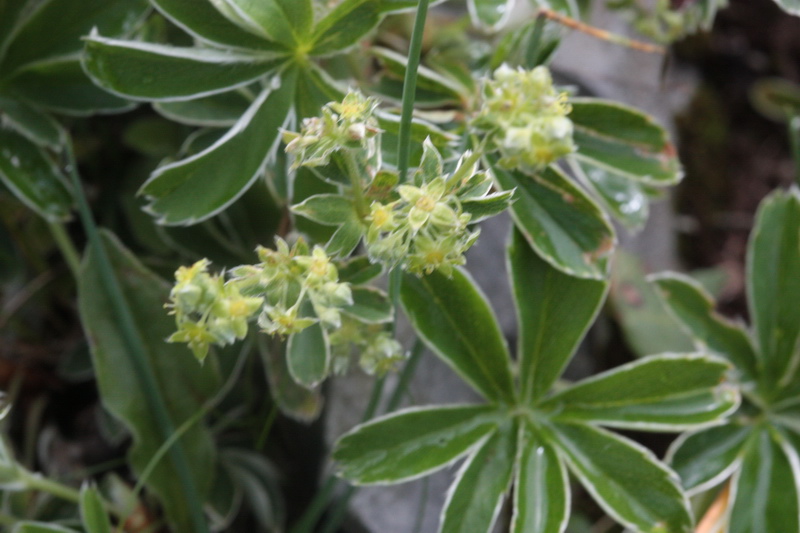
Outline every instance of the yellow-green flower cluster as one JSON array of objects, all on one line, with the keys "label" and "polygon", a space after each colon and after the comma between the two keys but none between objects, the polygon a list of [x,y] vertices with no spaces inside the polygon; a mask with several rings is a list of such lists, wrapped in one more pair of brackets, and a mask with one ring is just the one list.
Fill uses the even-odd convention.
[{"label": "yellow-green flower cluster", "polygon": [[344,315],[341,327],[329,334],[331,348],[333,373],[342,375],[348,371],[354,351],[358,356],[358,361],[361,368],[368,374],[381,376],[394,369],[406,357],[399,342],[393,338],[390,332],[384,324],[373,324],[367,325]]},{"label": "yellow-green flower cluster", "polygon": [[342,150],[361,150],[376,168],[380,166],[379,161],[372,161],[380,157],[379,138],[380,130],[376,119],[373,115],[378,103],[376,99],[366,97],[358,91],[350,91],[341,102],[332,102],[325,105],[322,110],[322,116],[305,118],[299,133],[285,131],[282,138],[286,144],[285,151],[295,157],[293,167],[305,166],[314,167],[329,164],[331,156],[336,152]]},{"label": "yellow-green flower cluster", "polygon": [[535,169],[551,163],[575,150],[572,121],[567,117],[571,110],[566,92],[559,92],[553,85],[551,74],[547,67],[539,66],[531,70],[515,69],[503,65],[494,72],[493,79],[486,81],[483,88],[483,99],[481,107],[473,121],[473,126],[484,131],[490,137],[490,146],[501,153],[500,165],[509,168],[531,167]]},{"label": "yellow-green flower cluster", "polygon": [[256,296],[243,296],[235,283],[225,282],[222,276],[208,274],[209,261],[204,259],[188,267],[180,267],[175,275],[176,283],[170,293],[170,307],[176,318],[177,331],[169,337],[168,342],[186,342],[197,359],[201,361],[206,357],[211,344],[223,346],[245,337],[248,330],[248,321],[262,306],[263,298]]},{"label": "yellow-green flower cluster", "polygon": [[341,324],[340,309],[353,303],[349,284],[338,282],[338,271],[322,248],[316,245],[311,252],[304,240],[299,239],[291,249],[283,239],[277,238],[275,251],[260,246],[257,250],[260,263],[253,265],[244,265],[231,270],[232,279],[247,293],[264,295],[264,304],[257,321],[265,333],[287,335],[298,332],[318,321],[328,326],[337,327]]},{"label": "yellow-green flower cluster", "polygon": [[465,178],[451,185],[444,174],[441,156],[430,141],[426,139],[422,162],[414,180],[415,185],[405,184],[397,186],[398,199],[387,203],[375,201],[370,205],[369,225],[365,239],[369,255],[375,260],[392,265],[400,265],[403,269],[419,274],[440,270],[448,276],[454,266],[465,263],[464,253],[475,243],[479,232],[469,230],[470,214],[464,212],[458,194],[460,186],[476,179],[474,164],[470,169],[463,168],[463,158],[456,171]]}]

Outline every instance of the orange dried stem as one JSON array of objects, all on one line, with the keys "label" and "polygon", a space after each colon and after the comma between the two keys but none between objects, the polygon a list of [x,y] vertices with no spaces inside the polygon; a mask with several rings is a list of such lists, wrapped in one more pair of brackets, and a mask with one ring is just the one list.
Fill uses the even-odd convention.
[{"label": "orange dried stem", "polygon": [[730,483],[726,483],[715,500],[706,512],[702,519],[698,524],[695,533],[713,533],[718,531],[722,531],[722,521],[725,520],[725,515],[728,507],[730,495]]},{"label": "orange dried stem", "polygon": [[558,23],[568,28],[582,32],[595,38],[623,46],[646,53],[651,53],[665,55],[666,49],[662,46],[644,42],[632,39],[595,27],[549,9],[545,8],[539,8],[537,15],[548,19]]}]

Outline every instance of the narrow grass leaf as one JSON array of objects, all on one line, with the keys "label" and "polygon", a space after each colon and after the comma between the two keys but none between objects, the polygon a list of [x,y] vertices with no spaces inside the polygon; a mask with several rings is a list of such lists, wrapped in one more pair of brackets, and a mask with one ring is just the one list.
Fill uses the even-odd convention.
[{"label": "narrow grass leaf", "polygon": [[[174,322],[164,315],[163,303],[168,299],[169,286],[148,270],[112,236],[105,235],[104,244],[122,291],[124,302],[131,311],[135,326],[173,426],[177,427],[196,414],[203,404],[217,392],[220,380],[213,364],[199,365],[185,346],[163,342],[174,330]],[[80,316],[90,342],[93,365],[104,407],[126,426],[133,435],[133,445],[129,453],[129,460],[135,473],[141,473],[165,441],[161,428],[149,408],[148,393],[138,378],[101,274],[96,252],[90,247],[80,276],[78,290]],[[184,487],[172,461],[163,459],[155,467],[145,484],[162,503],[169,523],[179,530],[191,530],[192,524]],[[202,497],[209,492],[215,463],[215,449],[211,434],[202,422],[189,427],[178,441],[192,469],[192,477],[196,492]]]}]

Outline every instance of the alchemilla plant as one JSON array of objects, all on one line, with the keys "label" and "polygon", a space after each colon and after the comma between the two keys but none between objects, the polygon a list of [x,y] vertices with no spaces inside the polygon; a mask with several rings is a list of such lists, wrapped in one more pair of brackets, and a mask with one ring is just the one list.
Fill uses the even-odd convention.
[{"label": "alchemilla plant", "polygon": [[[604,305],[617,238],[612,220],[635,231],[647,221],[649,200],[683,178],[675,148],[663,127],[637,109],[561,87],[549,66],[561,25],[593,30],[581,22],[592,2],[534,1],[534,15],[509,29],[513,0],[467,0],[465,14],[476,33],[452,30],[423,43],[429,0],[20,0],[0,3],[0,202],[20,201],[45,221],[30,250],[46,241],[63,253],[78,292],[77,308],[92,360],[85,364],[99,391],[104,437],[126,452],[113,471],[99,467],[78,490],[8,439],[0,439],[1,522],[17,533],[143,531],[336,531],[355,486],[407,482],[461,461],[441,513],[439,532],[567,532],[577,489],[589,494],[606,516],[628,530],[657,533],[693,532],[709,507],[722,510],[716,532],[800,532],[798,385],[800,229],[800,203],[796,186],[764,201],[747,254],[751,330],[714,315],[711,299],[694,281],[674,274],[654,278],[670,311],[696,342],[694,348],[654,354],[570,384],[562,375]],[[325,381],[354,370],[372,375],[376,386],[362,421],[331,446],[331,477],[316,490],[318,466],[304,446],[315,438],[285,421],[313,422],[323,411]],[[513,354],[486,299],[469,273],[466,254],[481,238],[481,223],[504,212],[513,220],[506,258],[519,331]],[[607,2],[628,15],[642,32],[665,42],[708,25],[723,1]],[[120,187],[107,208],[79,171],[92,173],[92,151],[113,141],[84,137],[96,124],[117,123],[85,116],[132,110],[138,113],[117,118],[138,163],[118,165]],[[478,403],[397,408],[426,347],[482,398]],[[616,430],[680,433],[665,460]],[[298,449],[310,491],[299,497],[282,474]],[[399,372],[386,409],[378,409],[389,372]],[[401,312],[412,325],[414,340],[397,337]],[[606,38],[652,52],[658,48],[608,34]],[[344,498],[332,499],[337,483],[347,482]],[[72,238],[86,234],[86,250],[80,253]],[[130,194],[136,188],[146,204],[139,210]],[[75,210],[84,232],[67,225]]]}]

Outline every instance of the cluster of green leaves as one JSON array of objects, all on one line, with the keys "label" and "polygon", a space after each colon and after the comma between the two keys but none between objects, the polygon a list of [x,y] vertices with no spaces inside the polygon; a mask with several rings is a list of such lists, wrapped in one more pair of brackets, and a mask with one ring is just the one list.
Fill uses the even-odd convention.
[{"label": "cluster of green leaves", "polygon": [[692,516],[676,475],[639,444],[605,430],[600,426],[653,431],[679,431],[712,423],[739,406],[739,393],[723,379],[729,366],[723,359],[701,353],[654,355],[557,390],[552,390],[606,296],[607,281],[575,278],[558,271],[535,254],[519,231],[513,232],[508,261],[520,328],[516,373],[512,369],[512,360],[490,307],[468,275],[459,269],[451,278],[438,274],[404,277],[401,292],[402,304],[416,330],[429,347],[487,400],[486,404],[412,408],[360,425],[339,440],[333,455],[340,475],[357,484],[395,483],[417,478],[467,456],[450,490],[439,531],[491,531],[507,491],[514,486],[512,532],[563,532],[570,510],[569,470],[613,518],[639,532],[690,532]]},{"label": "cluster of green leaves", "polygon": [[796,304],[800,291],[800,193],[795,185],[788,191],[775,192],[761,204],[747,252],[747,292],[752,328],[726,320],[714,311],[715,302],[698,284],[683,276],[672,274],[659,275],[653,279],[670,311],[698,346],[728,360],[734,368],[732,375],[743,395],[742,405],[727,423],[681,436],[670,449],[667,459],[680,475],[684,487],[691,494],[716,489],[724,482],[731,493],[723,514],[727,532],[792,531],[800,530],[800,411],[800,389],[797,372],[800,359],[800,309]]}]

